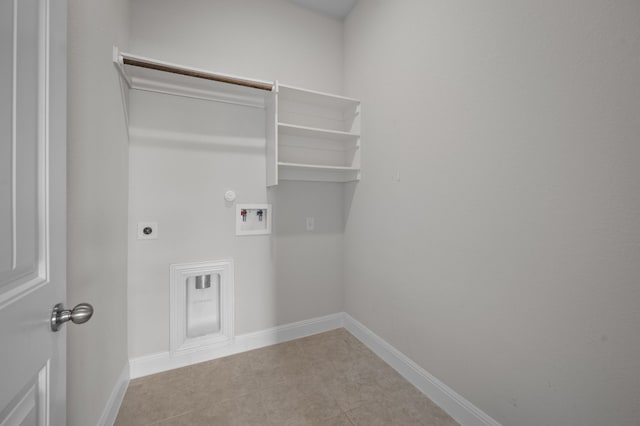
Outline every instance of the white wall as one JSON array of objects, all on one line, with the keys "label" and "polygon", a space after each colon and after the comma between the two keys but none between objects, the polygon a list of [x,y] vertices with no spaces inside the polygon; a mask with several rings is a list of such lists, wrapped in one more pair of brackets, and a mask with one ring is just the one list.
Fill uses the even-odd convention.
[{"label": "white wall", "polygon": [[[142,130],[132,133],[130,164],[129,265],[129,328],[130,356],[134,358],[169,350],[169,264],[232,257],[235,261],[236,307],[236,334],[242,334],[292,322],[342,311],[343,188],[340,184],[283,182],[275,189],[267,191],[265,171],[265,113],[258,109],[146,93],[134,92],[131,99],[131,127]],[[133,0],[131,52],[145,56],[265,80],[275,80],[319,90],[340,92],[342,85],[342,22],[305,10],[284,0],[256,1],[182,1]],[[273,236],[235,237],[235,208],[224,203],[223,194],[228,188],[238,192],[238,203],[272,202],[274,209]],[[140,242],[135,236],[137,221],[158,220],[160,239]],[[316,217],[316,231],[308,234],[304,228],[307,215]]]},{"label": "white wall", "polygon": [[127,364],[127,205],[128,145],[120,97],[119,79],[111,61],[111,49],[114,44],[126,47],[129,31],[129,2],[125,0],[102,1],[92,0],[69,0],[68,7],[68,305],[73,306],[80,302],[90,302],[96,308],[92,320],[81,326],[68,326],[68,425],[96,425],[119,376]]},{"label": "white wall", "polygon": [[206,69],[269,81],[279,80],[284,83],[332,93],[339,93],[342,89],[342,39],[343,33],[342,22],[316,13],[284,0],[189,0],[177,2],[170,0],[132,0],[132,28],[131,51],[138,54]]},{"label": "white wall", "polygon": [[[348,190],[345,242],[346,311],[504,425],[636,425],[640,416],[640,184],[638,168],[640,161],[640,4],[636,1],[529,1],[441,2],[361,0],[345,23],[345,93],[363,100],[363,181]],[[394,184],[391,177],[400,170],[402,182]]]}]

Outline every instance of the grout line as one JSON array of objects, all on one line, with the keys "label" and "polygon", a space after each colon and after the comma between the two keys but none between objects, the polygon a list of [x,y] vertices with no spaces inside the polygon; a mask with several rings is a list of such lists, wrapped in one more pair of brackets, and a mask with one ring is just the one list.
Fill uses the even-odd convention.
[{"label": "grout line", "polygon": [[347,412],[344,413],[347,418],[347,419],[351,425],[355,426],[355,423],[349,415],[349,413],[350,412],[356,409],[357,408],[352,408],[354,409],[348,410],[348,412]]},{"label": "grout line", "polygon": [[152,426],[160,424],[166,421],[180,417],[201,410],[189,410],[189,411],[176,415],[170,416],[152,423],[147,424],[146,426]]}]

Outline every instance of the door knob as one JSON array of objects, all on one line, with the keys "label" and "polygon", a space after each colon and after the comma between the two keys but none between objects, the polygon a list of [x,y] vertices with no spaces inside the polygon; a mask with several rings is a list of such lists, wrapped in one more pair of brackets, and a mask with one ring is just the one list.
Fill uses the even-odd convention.
[{"label": "door knob", "polygon": [[71,321],[76,324],[82,324],[88,321],[92,316],[94,311],[92,306],[88,303],[81,303],[77,305],[71,310],[65,310],[63,304],[61,303],[54,306],[51,316],[51,328],[53,332],[58,331],[63,324],[69,321]]}]

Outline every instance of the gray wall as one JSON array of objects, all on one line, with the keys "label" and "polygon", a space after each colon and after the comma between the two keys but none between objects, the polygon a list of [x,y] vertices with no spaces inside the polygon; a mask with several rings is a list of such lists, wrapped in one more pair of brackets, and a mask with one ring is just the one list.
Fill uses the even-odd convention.
[{"label": "gray wall", "polygon": [[96,424],[120,375],[127,364],[127,239],[127,202],[128,146],[120,95],[119,79],[111,61],[113,44],[126,47],[129,30],[129,2],[125,0],[69,0],[68,7],[68,306],[87,301],[95,306],[95,316],[85,325],[68,327],[68,424],[82,426]]},{"label": "gray wall", "polygon": [[[363,181],[347,190],[345,248],[346,311],[504,425],[637,425],[640,417],[640,191],[640,3],[636,1],[490,1],[439,2],[362,0],[345,23],[345,94],[363,99]],[[394,172],[400,171],[402,181],[393,184]]]},{"label": "gray wall", "polygon": [[[275,189],[266,189],[265,152],[265,112],[258,109],[134,91],[131,97],[131,138],[129,240],[129,327],[130,357],[135,358],[169,350],[169,266],[174,263],[205,261],[233,257],[235,261],[236,311],[236,335],[343,311],[342,256],[343,232],[343,188],[340,184],[283,182]],[[137,54],[191,66],[265,80],[275,80],[312,89],[340,93],[342,86],[342,22],[315,13],[283,0],[200,1],[134,0],[132,4],[131,51]],[[273,236],[235,237],[235,207],[226,204],[223,195],[228,188],[238,193],[238,203],[273,203]],[[160,239],[150,241],[136,240],[136,228],[139,221],[158,221]],[[306,216],[316,217],[316,230],[310,233],[305,230]]]},{"label": "gray wall", "polygon": [[[344,25],[279,0],[204,1],[132,0],[132,52],[161,59],[331,92],[344,93],[363,99],[363,181],[355,185],[288,183],[266,192],[257,163],[241,193],[275,202],[274,235],[263,240],[240,239],[231,249],[245,259],[236,275],[240,289],[238,332],[246,332],[344,309],[487,413],[505,425],[635,425],[640,417],[640,309],[640,181],[637,169],[640,159],[640,6],[636,1],[438,2],[362,0]],[[97,315],[86,326],[69,328],[69,425],[95,424],[127,360],[126,300],[128,155],[117,77],[111,65],[111,45],[126,47],[129,30],[128,1],[71,0],[69,12],[69,305],[87,300],[95,304]],[[182,241],[190,254],[182,259],[172,255],[150,264],[130,262],[130,292],[168,284],[168,263],[225,254],[221,245],[206,246],[195,228]],[[131,352],[137,356],[168,348],[168,327],[154,329],[131,317],[132,336],[151,335]],[[164,149],[152,143],[132,146],[132,170],[147,170],[158,178],[162,174],[144,154],[166,158]],[[223,181],[204,182],[184,200],[218,203]],[[231,224],[203,215],[195,219],[206,226],[209,240],[214,231],[229,232]],[[167,191],[156,207],[156,211],[181,200],[179,191]],[[155,214],[141,203],[128,219],[131,224]],[[151,252],[132,239],[132,257],[151,259]],[[176,154],[176,169],[187,172],[190,152]],[[304,217],[316,215],[317,233],[304,233]],[[228,120],[241,120],[252,113],[240,110]],[[209,150],[195,160],[218,160]],[[132,176],[132,191],[144,181]],[[161,219],[160,234],[170,230]],[[116,311],[111,323],[103,313]]]},{"label": "gray wall", "polygon": [[338,94],[342,90],[343,38],[343,22],[316,13],[285,0],[187,0],[178,2],[170,0],[132,0],[132,18],[131,52],[176,63],[247,77],[270,81],[278,79],[286,84]]}]

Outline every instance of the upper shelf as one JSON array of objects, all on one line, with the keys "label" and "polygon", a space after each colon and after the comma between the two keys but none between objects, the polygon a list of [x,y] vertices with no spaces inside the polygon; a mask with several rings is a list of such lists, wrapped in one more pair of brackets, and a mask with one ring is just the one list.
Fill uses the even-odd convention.
[{"label": "upper shelf", "polygon": [[307,104],[311,104],[326,108],[339,109],[353,109],[360,105],[360,100],[331,94],[295,87],[278,83],[278,93],[281,100],[289,101]]},{"label": "upper shelf", "polygon": [[348,182],[360,180],[360,169],[356,167],[345,167],[296,163],[278,162],[279,180],[311,181],[322,182]]},{"label": "upper shelf", "polygon": [[113,61],[120,75],[124,110],[128,129],[129,109],[129,98],[127,88],[205,100],[229,103],[265,109],[266,119],[265,131],[267,170],[267,186],[278,185],[278,179],[289,180],[339,182],[356,181],[360,179],[360,101],[352,98],[320,92],[272,82],[246,78],[180,65],[122,52],[114,46]]},{"label": "upper shelf", "polygon": [[170,63],[118,51],[118,49],[114,48],[114,62],[121,75],[130,88],[201,99],[244,105],[253,107],[264,108],[269,97],[273,95],[274,83],[204,70]]},{"label": "upper shelf", "polygon": [[295,125],[287,123],[278,123],[279,134],[284,135],[296,136],[300,137],[319,138],[341,142],[356,141],[360,136],[356,133],[331,130]]}]

